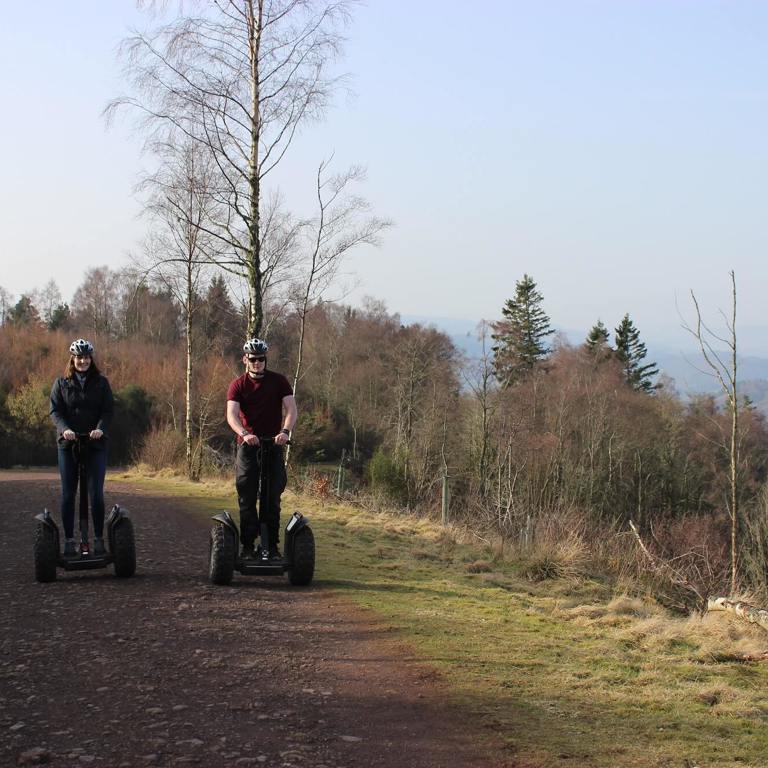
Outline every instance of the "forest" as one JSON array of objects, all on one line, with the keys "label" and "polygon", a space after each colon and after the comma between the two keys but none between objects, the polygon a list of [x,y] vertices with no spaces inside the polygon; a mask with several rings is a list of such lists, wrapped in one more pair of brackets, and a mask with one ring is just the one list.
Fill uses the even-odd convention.
[{"label": "forest", "polygon": [[[617,324],[612,345],[607,327],[599,320],[578,347],[554,335],[534,280],[525,274],[496,322],[477,327],[486,354],[469,360],[444,333],[432,327],[404,324],[375,299],[360,308],[318,301],[302,316],[281,304],[266,304],[264,334],[270,343],[269,366],[295,380],[299,417],[290,458],[293,483],[322,496],[331,493],[416,514],[444,516],[506,553],[522,557],[535,577],[600,572],[647,582],[670,605],[686,608],[727,587],[729,576],[729,445],[732,414],[711,395],[683,399],[656,371],[628,314]],[[185,314],[169,290],[144,280],[134,269],[91,268],[68,304],[52,283],[15,301],[3,290],[0,353],[5,363],[0,372],[0,465],[54,464],[55,444],[47,400],[53,379],[64,371],[70,339],[84,335],[96,344],[95,359],[112,384],[117,404],[110,451],[112,465],[137,463],[152,471],[170,468],[196,479],[230,471],[234,439],[224,420],[226,384],[242,372],[241,349],[247,323],[246,307],[234,301],[224,278],[217,274],[195,298],[189,345],[185,333]],[[765,589],[765,485],[768,462],[768,430],[763,416],[745,400],[739,409],[738,520],[739,584],[761,595]],[[640,558],[628,525],[632,520],[660,561],[673,564],[672,575],[651,570]],[[193,353],[189,402],[190,453],[187,457],[185,362],[188,345]],[[301,336],[303,361],[296,377]]]}]

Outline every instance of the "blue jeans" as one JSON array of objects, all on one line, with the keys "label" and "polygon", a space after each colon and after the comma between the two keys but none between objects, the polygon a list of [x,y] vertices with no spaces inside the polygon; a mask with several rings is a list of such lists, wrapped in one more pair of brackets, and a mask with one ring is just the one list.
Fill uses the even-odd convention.
[{"label": "blue jeans", "polygon": [[[73,454],[73,445],[68,445],[58,447],[58,462],[62,485],[61,514],[65,537],[74,539],[75,499],[79,481],[78,465]],[[94,534],[97,538],[103,536],[105,509],[104,494],[103,490],[106,471],[107,455],[106,449],[91,449],[88,453],[88,492],[93,523]]]}]

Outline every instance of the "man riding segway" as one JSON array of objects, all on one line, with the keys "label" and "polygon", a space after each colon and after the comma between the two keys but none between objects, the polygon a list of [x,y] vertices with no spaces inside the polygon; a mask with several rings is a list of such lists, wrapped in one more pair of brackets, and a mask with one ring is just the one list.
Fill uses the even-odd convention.
[{"label": "man riding segway", "polygon": [[[287,482],[283,448],[288,442],[297,418],[297,410],[292,388],[285,376],[267,369],[267,342],[254,337],[245,343],[243,359],[245,373],[230,383],[227,392],[227,422],[236,435],[238,443],[235,478],[239,505],[242,549],[240,559],[282,560],[279,547],[281,496]],[[255,550],[255,540],[260,537],[260,547]]]}]

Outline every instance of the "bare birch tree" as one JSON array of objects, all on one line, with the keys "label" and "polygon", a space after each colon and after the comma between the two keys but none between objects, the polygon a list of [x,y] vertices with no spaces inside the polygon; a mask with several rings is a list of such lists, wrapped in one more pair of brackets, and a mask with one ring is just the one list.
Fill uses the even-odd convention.
[{"label": "bare birch tree", "polygon": [[[730,531],[731,571],[731,594],[735,596],[738,585],[738,544],[740,487],[738,472],[740,460],[740,428],[739,423],[740,407],[737,394],[737,351],[736,318],[737,302],[735,272],[731,271],[732,298],[730,318],[720,311],[728,332],[726,337],[718,335],[703,322],[698,300],[692,290],[691,295],[696,315],[696,322],[694,328],[684,322],[683,327],[696,338],[702,355],[711,375],[717,379],[723,392],[731,414],[730,425],[730,434],[724,446],[729,462],[729,497],[727,504],[731,525]],[[726,345],[728,359],[724,360],[721,355],[713,346],[714,340]]]},{"label": "bare birch tree", "polygon": [[[484,320],[477,326],[477,337],[481,344],[481,354],[478,360],[472,361],[462,373],[462,377],[472,394],[475,407],[479,413],[479,452],[476,469],[478,490],[481,497],[485,496],[489,488],[490,423],[495,409],[494,397],[497,391],[492,354],[488,348],[489,324]],[[475,431],[474,423],[471,431]]]},{"label": "bare birch tree", "polygon": [[202,152],[198,144],[187,142],[180,147],[166,146],[163,164],[158,172],[144,180],[142,187],[150,193],[146,208],[156,227],[147,242],[143,262],[144,269],[171,292],[182,311],[185,327],[186,346],[185,403],[186,468],[189,479],[196,479],[193,461],[192,386],[194,362],[193,327],[194,316],[199,300],[199,289],[206,273],[206,266],[215,260],[220,241],[210,234],[210,224],[218,212],[214,194],[214,177],[209,156]]},{"label": "bare birch tree", "polygon": [[183,15],[149,35],[136,34],[123,42],[122,52],[132,93],[114,100],[106,109],[107,117],[124,106],[138,113],[141,127],[147,131],[148,145],[171,136],[182,136],[199,145],[211,157],[219,176],[217,194],[221,215],[206,231],[221,240],[223,255],[217,263],[247,281],[249,302],[247,336],[257,335],[262,331],[265,269],[262,224],[265,179],[283,159],[301,125],[323,116],[331,97],[344,78],[330,74],[331,65],[339,53],[354,0],[223,0],[205,5],[200,16]]},{"label": "bare birch tree", "polygon": [[13,305],[13,296],[8,290],[1,286],[0,287],[0,326],[4,325]]},{"label": "bare birch tree", "polygon": [[61,293],[55,281],[51,277],[42,289],[33,292],[33,302],[40,312],[42,319],[48,327],[50,327],[57,309],[63,306],[63,301]]},{"label": "bare birch tree", "polygon": [[305,224],[305,235],[310,243],[304,264],[305,276],[297,298],[295,309],[299,320],[299,335],[296,368],[294,372],[293,387],[295,393],[301,376],[307,317],[310,307],[321,298],[335,276],[344,256],[359,245],[378,245],[380,233],[391,225],[390,221],[368,215],[369,205],[366,200],[350,192],[350,185],[364,181],[365,173],[361,167],[355,166],[340,174],[327,174],[332,159],[320,162],[316,177],[316,188],[317,214],[314,220]]}]

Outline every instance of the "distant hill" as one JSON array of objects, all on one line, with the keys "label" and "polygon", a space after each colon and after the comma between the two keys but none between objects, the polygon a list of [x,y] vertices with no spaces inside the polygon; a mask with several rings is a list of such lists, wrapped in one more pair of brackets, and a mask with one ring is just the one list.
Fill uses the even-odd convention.
[{"label": "distant hill", "polygon": [[[700,353],[694,351],[673,353],[649,354],[663,372],[675,380],[677,387],[682,394],[714,393],[719,392],[720,386],[716,379],[711,375],[710,370]],[[739,357],[738,364],[738,380],[745,383],[756,384],[761,381],[768,387],[768,359],[759,357]],[[721,359],[727,360],[726,354],[721,352]]]},{"label": "distant hill", "polygon": [[768,417],[768,380],[764,379],[754,380],[740,382],[741,391],[742,395],[748,396],[756,408]]}]

